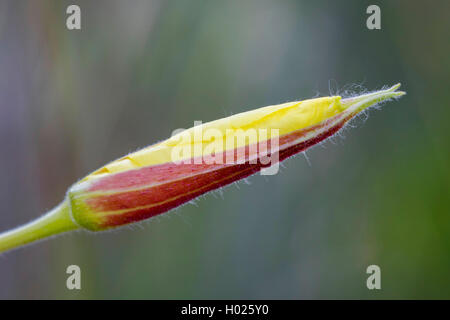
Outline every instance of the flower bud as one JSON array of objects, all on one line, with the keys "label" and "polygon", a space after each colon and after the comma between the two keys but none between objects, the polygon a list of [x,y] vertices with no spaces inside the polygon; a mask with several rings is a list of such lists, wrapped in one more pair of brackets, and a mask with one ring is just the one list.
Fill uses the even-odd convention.
[{"label": "flower bud", "polygon": [[238,114],[188,129],[164,141],[130,154],[108,164],[84,178],[69,189],[68,198],[73,219],[79,225],[92,231],[103,230],[143,220],[163,213],[187,202],[203,194],[249,176],[257,172],[277,165],[281,161],[304,150],[333,135],[358,113],[370,106],[384,100],[399,96],[404,93],[395,91],[399,84],[389,89],[346,99],[339,96],[325,97],[270,106]]},{"label": "flower bud", "polygon": [[60,233],[82,228],[94,231],[100,231],[140,221],[164,213],[201,195],[249,176],[257,172],[264,174],[273,174],[277,172],[279,163],[289,157],[305,150],[331,136],[339,130],[351,119],[361,111],[382,101],[401,96],[405,92],[397,92],[399,84],[389,89],[345,99],[339,96],[327,97],[291,102],[262,108],[196,126],[181,132],[164,141],[130,154],[108,164],[87,176],[69,188],[66,198],[62,203],[41,217],[25,225],[0,234],[0,252],[8,250]]}]

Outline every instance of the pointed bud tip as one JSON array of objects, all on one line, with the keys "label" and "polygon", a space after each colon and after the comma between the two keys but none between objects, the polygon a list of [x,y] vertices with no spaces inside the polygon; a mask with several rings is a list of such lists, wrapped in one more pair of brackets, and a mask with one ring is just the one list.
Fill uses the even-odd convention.
[{"label": "pointed bud tip", "polygon": [[398,84],[393,85],[391,88],[387,89],[387,91],[395,91],[399,88],[401,87],[401,83],[396,83]]},{"label": "pointed bud tip", "polygon": [[390,99],[395,98],[402,96],[407,93],[403,91],[397,91],[398,87],[399,89],[402,84],[398,83],[393,86],[387,89],[381,90],[366,94],[345,99],[342,100],[342,103],[345,107],[347,109],[357,113],[367,108],[376,104]]}]

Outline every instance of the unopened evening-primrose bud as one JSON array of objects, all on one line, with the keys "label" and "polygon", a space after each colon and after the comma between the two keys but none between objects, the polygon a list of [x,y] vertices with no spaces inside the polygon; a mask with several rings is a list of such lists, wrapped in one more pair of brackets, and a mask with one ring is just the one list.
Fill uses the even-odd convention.
[{"label": "unopened evening-primrose bud", "polygon": [[299,153],[333,135],[361,111],[382,101],[401,96],[405,92],[397,91],[399,84],[388,89],[344,99],[339,96],[324,97],[264,107],[207,123],[197,123],[193,128],[182,131],[168,139],[122,157],[93,172],[70,187],[63,202],[45,215],[26,225],[0,234],[0,253],[56,234],[82,228],[91,231],[102,231],[141,221],[166,212],[210,191],[217,189],[261,171],[265,174],[273,174],[277,172],[279,162]]}]

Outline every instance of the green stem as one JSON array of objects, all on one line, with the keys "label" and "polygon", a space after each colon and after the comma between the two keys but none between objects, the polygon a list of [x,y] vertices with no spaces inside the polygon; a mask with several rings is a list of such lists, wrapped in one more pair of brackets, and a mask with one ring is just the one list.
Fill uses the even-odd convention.
[{"label": "green stem", "polygon": [[0,253],[6,251],[10,250],[41,239],[61,233],[77,229],[80,227],[74,222],[73,222],[70,216],[70,210],[66,200],[59,205],[41,217],[22,226],[2,233],[0,233]]}]

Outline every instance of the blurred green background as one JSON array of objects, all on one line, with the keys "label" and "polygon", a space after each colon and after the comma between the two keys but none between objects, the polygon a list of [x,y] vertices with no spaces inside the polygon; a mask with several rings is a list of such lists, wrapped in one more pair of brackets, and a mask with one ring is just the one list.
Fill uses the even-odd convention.
[{"label": "blurred green background", "polygon": [[[450,298],[450,129],[450,94],[448,90],[450,70],[450,1],[299,1],[295,0],[169,1],[0,1],[0,231],[31,220],[60,202],[70,184],[107,162],[139,148],[169,137],[174,129],[191,127],[194,120],[209,121],[253,108],[342,91],[348,84],[360,84],[371,90],[401,82],[408,95],[355,122],[354,128],[307,152],[310,166],[303,155],[288,160],[276,176],[253,176],[246,182],[224,188],[223,198],[217,193],[208,195],[177,210],[132,227],[94,235],[80,231],[0,256],[0,298],[125,299],[138,298],[273,299],[334,298]],[[66,7],[74,2],[82,8],[82,31],[66,30]],[[66,290],[66,268],[75,263],[82,269],[82,291]],[[374,263],[382,268],[381,291],[366,289],[366,267]],[[381,30],[366,29],[366,7],[372,3],[381,6]]]}]

